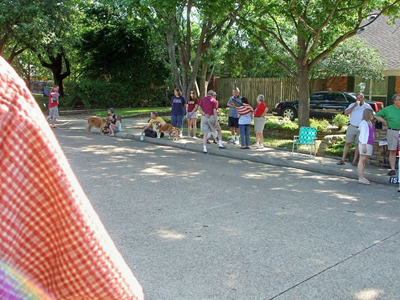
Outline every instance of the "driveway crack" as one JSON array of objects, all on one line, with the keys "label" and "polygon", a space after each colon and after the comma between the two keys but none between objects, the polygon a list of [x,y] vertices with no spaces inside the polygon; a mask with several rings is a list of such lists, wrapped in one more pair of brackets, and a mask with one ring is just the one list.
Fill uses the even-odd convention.
[{"label": "driveway crack", "polygon": [[363,253],[376,246],[381,244],[395,236],[400,234],[400,231],[399,231],[383,239],[378,241],[354,254],[353,254],[346,258],[342,260],[341,260],[334,264],[309,277],[294,285],[290,287],[276,295],[268,299],[270,300],[275,299],[286,293],[291,290],[316,277],[339,265]]}]

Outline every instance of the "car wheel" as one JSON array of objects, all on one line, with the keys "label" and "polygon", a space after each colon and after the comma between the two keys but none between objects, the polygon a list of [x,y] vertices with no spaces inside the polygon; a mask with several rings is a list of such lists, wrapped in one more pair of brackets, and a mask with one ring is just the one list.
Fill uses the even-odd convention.
[{"label": "car wheel", "polygon": [[282,116],[291,120],[291,121],[295,121],[294,120],[296,116],[296,110],[294,108],[290,107],[285,107],[287,108],[284,108],[282,112]]}]

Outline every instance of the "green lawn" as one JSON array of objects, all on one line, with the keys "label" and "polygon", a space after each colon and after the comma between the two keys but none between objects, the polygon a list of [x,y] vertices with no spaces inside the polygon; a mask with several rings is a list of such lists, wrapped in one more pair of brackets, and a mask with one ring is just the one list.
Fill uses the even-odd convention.
[{"label": "green lawn", "polygon": [[[172,109],[169,107],[154,107],[150,108],[133,108],[119,109],[115,109],[114,112],[117,116],[119,114],[122,116],[127,116],[139,114],[148,114],[150,117],[150,112],[154,111],[161,112],[168,112]],[[105,111],[98,111],[92,113],[97,116],[103,117],[107,116],[107,110],[103,110]]]}]

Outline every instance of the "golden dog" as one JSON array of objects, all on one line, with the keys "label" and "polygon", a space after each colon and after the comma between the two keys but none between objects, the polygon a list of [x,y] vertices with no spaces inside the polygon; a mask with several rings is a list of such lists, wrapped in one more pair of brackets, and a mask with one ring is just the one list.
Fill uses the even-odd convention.
[{"label": "golden dog", "polygon": [[173,141],[178,139],[178,132],[175,127],[174,127],[170,124],[167,123],[163,124],[162,124],[158,122],[154,122],[153,125],[154,130],[157,132],[157,138],[160,138],[161,132],[165,132],[169,134],[168,138],[169,140],[172,136]]},{"label": "golden dog", "polygon": [[107,118],[94,117],[94,116],[88,118],[88,124],[87,129],[89,133],[93,133],[91,131],[92,127],[98,127],[100,131],[101,136],[102,135],[104,134],[103,131],[106,126],[110,123],[111,117],[109,116],[105,117]]}]

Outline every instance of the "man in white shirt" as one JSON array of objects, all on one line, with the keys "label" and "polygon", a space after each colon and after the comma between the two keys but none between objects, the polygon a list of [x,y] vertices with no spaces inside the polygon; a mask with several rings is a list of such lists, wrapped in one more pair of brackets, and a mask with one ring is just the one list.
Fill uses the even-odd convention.
[{"label": "man in white shirt", "polygon": [[358,146],[358,139],[359,131],[358,127],[362,120],[363,113],[365,109],[371,109],[370,105],[364,102],[364,93],[357,93],[357,102],[350,104],[344,113],[346,116],[350,114],[350,124],[347,129],[345,144],[342,159],[336,165],[344,165],[345,161],[350,145],[354,142],[356,143],[355,150],[354,159],[352,163],[353,166],[357,166],[357,160],[359,155]]}]

